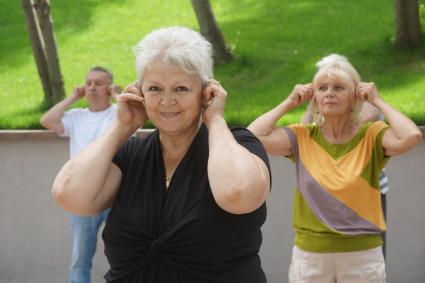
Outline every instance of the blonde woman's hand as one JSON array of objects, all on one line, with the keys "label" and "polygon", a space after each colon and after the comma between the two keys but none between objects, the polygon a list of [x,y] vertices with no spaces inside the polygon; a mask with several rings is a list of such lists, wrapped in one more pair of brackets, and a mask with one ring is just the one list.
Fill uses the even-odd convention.
[{"label": "blonde woman's hand", "polygon": [[202,105],[203,107],[203,121],[207,126],[217,117],[224,117],[225,106],[227,99],[227,93],[218,81],[212,79],[204,90],[203,93]]},{"label": "blonde woman's hand", "polygon": [[314,89],[312,83],[307,83],[309,84],[298,84],[296,85],[291,93],[286,99],[291,105],[291,106],[295,107],[300,105],[311,100],[313,97],[314,93]]},{"label": "blonde woman's hand", "polygon": [[144,98],[142,94],[140,89],[136,83],[132,83],[125,88],[123,93],[117,96],[117,120],[125,127],[129,127],[133,132],[144,125],[148,119],[145,108],[144,103]]},{"label": "blonde woman's hand", "polygon": [[374,104],[376,100],[381,98],[378,90],[373,82],[360,82],[357,87],[356,94],[357,98],[361,100],[362,101],[366,101],[374,105]]}]

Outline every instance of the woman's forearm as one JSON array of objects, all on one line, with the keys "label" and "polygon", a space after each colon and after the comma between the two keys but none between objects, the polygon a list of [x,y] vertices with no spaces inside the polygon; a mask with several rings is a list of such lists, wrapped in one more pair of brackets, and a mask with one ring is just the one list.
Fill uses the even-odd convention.
[{"label": "woman's forearm", "polygon": [[115,122],[108,131],[84,149],[76,156],[69,160],[61,169],[55,179],[52,190],[52,193],[57,202],[66,210],[71,211],[81,212],[86,215],[85,211],[90,211],[92,205],[104,186],[107,179],[107,175],[110,169],[112,159],[114,155],[120,147],[128,138],[133,133],[128,129],[121,127]]},{"label": "woman's forearm", "polygon": [[403,152],[409,149],[415,145],[421,140],[422,136],[421,132],[414,122],[407,117],[402,113],[396,110],[388,104],[381,98],[374,99],[373,105],[379,109],[384,115],[389,123],[394,134],[399,141],[400,148],[399,150]]},{"label": "woman's forearm", "polygon": [[221,117],[208,125],[209,133],[209,148],[208,175],[212,191],[215,199],[220,206],[225,210],[232,213],[247,213],[256,209],[262,204],[269,190],[269,175],[264,162],[236,142],[224,119]]},{"label": "woman's forearm", "polygon": [[57,124],[60,124],[63,116],[66,110],[74,103],[80,99],[76,96],[69,96],[64,99],[55,105],[46,112],[40,119],[40,124],[44,127],[48,129],[53,130],[57,132]]},{"label": "woman's forearm", "polygon": [[273,130],[278,120],[285,114],[295,107],[292,102],[287,99],[271,110],[265,113],[252,122],[247,128],[256,135],[260,137],[269,135]]}]

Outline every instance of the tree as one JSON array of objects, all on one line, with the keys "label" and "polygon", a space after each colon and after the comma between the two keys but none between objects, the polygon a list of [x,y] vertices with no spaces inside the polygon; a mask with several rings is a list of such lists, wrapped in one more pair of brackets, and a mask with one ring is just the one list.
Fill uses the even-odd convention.
[{"label": "tree", "polygon": [[32,47],[34,57],[36,62],[36,66],[39,74],[45,96],[45,100],[48,97],[52,97],[52,91],[50,87],[48,72],[47,63],[43,50],[43,44],[41,39],[39,35],[40,33],[36,17],[32,8],[32,4],[30,0],[23,0],[22,2],[23,8],[25,15],[27,26]]},{"label": "tree", "polygon": [[194,9],[200,28],[201,34],[212,44],[214,53],[214,58],[215,62],[222,63],[229,62],[233,60],[233,55],[230,49],[226,45],[224,38],[216,22],[209,0],[192,0],[192,5]]},{"label": "tree", "polygon": [[43,104],[45,107],[49,107],[61,100],[62,100],[65,95],[64,85],[59,63],[59,59],[57,51],[56,42],[53,30],[53,23],[50,11],[50,4],[49,0],[22,0],[22,5],[25,15],[28,31],[37,68],[42,83],[44,94],[44,100]]},{"label": "tree", "polygon": [[396,24],[396,44],[401,47],[408,48],[414,48],[419,46],[421,42],[421,35],[419,15],[419,4],[417,0],[395,0]]}]

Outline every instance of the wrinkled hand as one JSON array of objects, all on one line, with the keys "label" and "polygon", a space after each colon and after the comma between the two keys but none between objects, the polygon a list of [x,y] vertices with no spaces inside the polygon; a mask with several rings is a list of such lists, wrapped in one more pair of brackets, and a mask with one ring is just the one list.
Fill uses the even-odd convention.
[{"label": "wrinkled hand", "polygon": [[108,86],[108,91],[114,99],[115,100],[117,100],[117,96],[121,93],[121,86],[116,84],[110,84],[112,85]]},{"label": "wrinkled hand", "polygon": [[309,84],[296,84],[294,88],[290,95],[287,97],[287,101],[289,101],[293,107],[295,107],[309,101],[313,98],[314,93],[314,89],[312,83],[307,83]]},{"label": "wrinkled hand", "polygon": [[364,82],[360,82],[357,87],[356,93],[356,97],[362,101],[367,101],[373,105],[374,105],[375,100],[380,98],[379,92],[373,82],[368,83]]},{"label": "wrinkled hand", "polygon": [[75,88],[74,86],[73,93],[73,97],[76,99],[74,100],[78,100],[84,97],[85,95],[85,87],[83,86],[76,86]]},{"label": "wrinkled hand", "polygon": [[144,125],[148,119],[145,108],[144,103],[144,98],[139,88],[134,82],[125,88],[123,93],[117,96],[117,120],[125,126],[130,128],[135,131],[136,130]]},{"label": "wrinkled hand", "polygon": [[203,93],[203,98],[202,102],[203,108],[203,121],[207,126],[217,117],[224,117],[224,114],[227,97],[227,93],[217,80],[212,79],[204,90]]}]

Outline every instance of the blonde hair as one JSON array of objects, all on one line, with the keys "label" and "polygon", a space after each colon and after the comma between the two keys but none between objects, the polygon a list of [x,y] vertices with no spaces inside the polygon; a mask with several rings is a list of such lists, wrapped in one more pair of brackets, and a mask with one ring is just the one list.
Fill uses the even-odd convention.
[{"label": "blonde hair", "polygon": [[[355,123],[358,123],[358,116],[363,104],[362,101],[355,98],[356,89],[361,79],[359,74],[351,64],[346,57],[338,54],[332,54],[325,57],[316,63],[317,71],[313,79],[313,86],[316,86],[320,80],[324,78],[341,79],[346,85],[350,94],[355,102],[351,110],[351,117]],[[313,122],[320,125],[323,124],[324,118],[322,114],[318,112],[317,102],[314,100],[312,100],[310,106],[312,113],[313,118]]]},{"label": "blonde hair", "polygon": [[197,74],[203,83],[208,82],[213,76],[212,46],[202,35],[195,31],[188,28],[176,26],[176,27],[163,28],[155,30],[144,37],[133,49],[136,56],[136,70],[138,75],[138,79],[142,81],[144,72],[153,62],[157,61],[181,68],[185,72],[193,74]]}]

